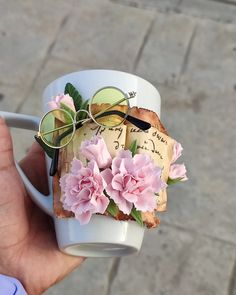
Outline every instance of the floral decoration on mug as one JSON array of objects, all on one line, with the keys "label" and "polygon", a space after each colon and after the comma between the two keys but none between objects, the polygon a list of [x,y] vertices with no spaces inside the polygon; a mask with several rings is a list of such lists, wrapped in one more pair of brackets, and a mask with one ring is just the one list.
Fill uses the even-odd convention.
[{"label": "floral decoration on mug", "polygon": [[[85,161],[75,158],[71,161],[69,172],[63,175],[59,181],[62,194],[61,202],[64,210],[70,211],[81,224],[88,224],[93,214],[111,215],[115,218],[119,212],[134,219],[137,223],[143,226],[142,213],[157,211],[157,205],[160,192],[166,189],[170,185],[188,180],[185,165],[176,163],[182,154],[183,148],[176,140],[173,146],[172,157],[166,182],[162,178],[163,169],[155,164],[150,155],[146,153],[138,153],[138,141],[134,140],[128,149],[120,149],[113,158],[102,135],[94,135],[91,139],[83,141],[78,148]],[[48,104],[51,110],[42,117],[38,134],[35,138],[45,151],[53,159],[51,176],[56,173],[55,164],[58,160],[59,154],[59,149],[63,148],[70,143],[77,129],[81,128],[83,124],[92,122],[104,127],[112,127],[120,125],[126,120],[142,130],[148,130],[152,124],[129,115],[129,99],[135,96],[135,92],[126,93],[115,87],[105,87],[97,91],[90,101],[83,101],[81,96],[77,90],[71,83],[66,83],[65,93],[55,96]],[[101,105],[99,111],[94,110],[93,103]],[[116,116],[116,121],[109,121],[109,116]],[[109,102],[111,90],[114,96],[113,100]]]}]

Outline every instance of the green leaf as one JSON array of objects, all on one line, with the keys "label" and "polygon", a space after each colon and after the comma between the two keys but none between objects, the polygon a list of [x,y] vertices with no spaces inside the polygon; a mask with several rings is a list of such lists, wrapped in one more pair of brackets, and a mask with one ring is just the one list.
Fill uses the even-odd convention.
[{"label": "green leaf", "polygon": [[54,153],[54,149],[50,147],[43,142],[40,137],[36,136],[34,136],[35,139],[38,143],[43,149],[50,158],[53,158]]},{"label": "green leaf", "polygon": [[[72,117],[74,120],[75,114],[75,112],[65,104],[61,102],[60,105],[60,107],[69,113]],[[65,119],[67,119],[67,122],[65,123],[71,123],[71,118],[70,120],[69,116],[66,117],[69,117]]]},{"label": "green leaf", "polygon": [[88,106],[89,100],[87,100],[83,102],[81,106],[81,110],[86,110],[87,111],[88,110]]},{"label": "green leaf", "polygon": [[108,213],[114,217],[117,216],[118,212],[119,212],[119,208],[118,207],[113,200],[110,200],[110,202],[106,210]]},{"label": "green leaf", "polygon": [[168,185],[172,185],[178,183],[183,179],[181,178],[174,179],[168,178],[167,183]]},{"label": "green leaf", "polygon": [[132,153],[133,158],[134,156],[137,152],[137,140],[134,140],[131,144],[129,148],[129,149]]},{"label": "green leaf", "polygon": [[143,226],[143,222],[141,214],[141,212],[135,209],[137,208],[133,207],[131,211],[131,215],[136,221],[139,225]]},{"label": "green leaf", "polygon": [[[88,114],[85,112],[81,112],[80,111],[78,120],[83,120],[87,118]],[[88,108],[88,104],[89,100],[87,100],[83,102],[80,109],[82,110],[86,110],[87,112]]]},{"label": "green leaf", "polygon": [[82,103],[82,98],[78,91],[77,90],[71,83],[67,83],[65,87],[64,94],[69,94],[72,98],[74,102],[74,105],[77,112],[81,107]]}]

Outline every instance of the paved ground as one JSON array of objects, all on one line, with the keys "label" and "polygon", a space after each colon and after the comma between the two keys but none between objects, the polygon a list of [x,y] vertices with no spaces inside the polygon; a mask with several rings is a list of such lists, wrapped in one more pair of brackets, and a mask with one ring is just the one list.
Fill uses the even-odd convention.
[{"label": "paved ground", "polygon": [[[96,0],[66,1],[60,0],[24,1],[0,0],[0,109],[42,116],[40,101],[43,88],[58,76],[77,70],[88,68],[111,68],[135,73],[149,80],[157,86],[162,96],[162,119],[170,133],[181,142],[185,148],[184,157],[190,180],[184,185],[179,185],[169,191],[168,212],[161,215],[162,224],[159,229],[146,232],[143,248],[139,255],[121,259],[88,259],[83,266],[72,274],[65,280],[44,294],[51,295],[56,294],[117,295],[136,294],[151,295],[236,295],[236,191],[235,187],[236,131],[236,0],[230,0]],[[16,153],[18,159],[25,153],[32,140],[32,133],[13,130]]]}]

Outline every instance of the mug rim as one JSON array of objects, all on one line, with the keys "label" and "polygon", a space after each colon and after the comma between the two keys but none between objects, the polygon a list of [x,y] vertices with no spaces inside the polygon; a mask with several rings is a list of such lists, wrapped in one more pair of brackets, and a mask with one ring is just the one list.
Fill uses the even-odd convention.
[{"label": "mug rim", "polygon": [[111,69],[84,69],[82,70],[76,71],[65,74],[58,77],[52,81],[44,88],[43,93],[43,98],[45,98],[46,93],[51,86],[55,83],[62,79],[62,78],[66,78],[82,72],[104,72],[109,73],[107,72],[116,73],[129,75],[131,76],[141,80],[151,87],[156,92],[160,99],[161,101],[161,97],[159,92],[157,88],[150,82],[144,78],[135,74],[123,71]]}]

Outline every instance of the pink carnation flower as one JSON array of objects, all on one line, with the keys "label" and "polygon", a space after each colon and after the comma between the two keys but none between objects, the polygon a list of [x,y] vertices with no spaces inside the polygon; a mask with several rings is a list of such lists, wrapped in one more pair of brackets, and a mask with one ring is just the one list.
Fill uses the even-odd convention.
[{"label": "pink carnation flower", "polygon": [[173,149],[173,154],[169,174],[169,178],[173,180],[175,180],[184,181],[188,179],[186,175],[187,172],[184,164],[174,164],[178,158],[182,155],[183,148],[180,143],[176,142],[175,143]]},{"label": "pink carnation flower", "polygon": [[155,194],[166,187],[166,184],[160,179],[162,171],[160,167],[155,166],[149,155],[145,154],[136,154],[132,159],[132,153],[128,150],[121,150],[113,160],[111,168],[106,169],[101,172],[102,175],[107,184],[106,191],[110,197],[118,206],[121,211],[126,214],[130,214],[130,213],[134,204],[136,209],[144,212],[147,211],[153,211],[156,207],[156,198]]},{"label": "pink carnation flower", "polygon": [[111,165],[112,159],[110,154],[107,148],[106,144],[104,140],[101,136],[94,135],[90,140],[86,140],[81,143],[81,145],[80,149],[81,153],[86,159],[91,160],[95,160],[99,168],[103,169],[108,167]]},{"label": "pink carnation flower", "polygon": [[171,179],[179,179],[181,181],[186,181],[188,179],[186,175],[187,171],[186,172],[186,168],[184,164],[173,164],[170,166],[169,177]]},{"label": "pink carnation flower", "polygon": [[61,107],[60,104],[62,103],[64,104],[68,107],[75,112],[76,111],[75,108],[74,103],[72,97],[68,94],[65,95],[61,94],[61,95],[54,96],[52,100],[48,102],[48,105],[51,110],[60,108]]},{"label": "pink carnation flower", "polygon": [[174,163],[182,154],[183,148],[180,143],[176,142],[175,143],[173,149],[173,154],[171,163]]},{"label": "pink carnation flower", "polygon": [[99,171],[99,169],[95,161],[93,160],[88,163],[87,167],[84,167],[81,161],[75,158],[74,158],[71,165],[71,169],[70,173],[64,175],[60,180],[60,185],[63,192],[63,208],[67,210],[71,211],[75,214],[75,218],[79,220],[82,225],[88,223],[92,215],[92,214],[99,213],[103,214],[105,211],[109,203],[109,199],[102,193],[105,187],[105,183]]}]

